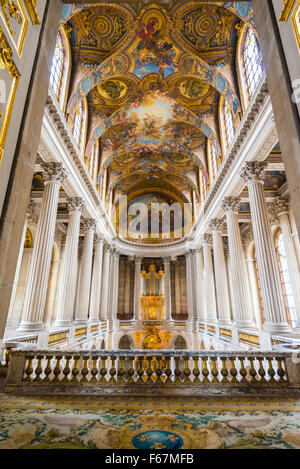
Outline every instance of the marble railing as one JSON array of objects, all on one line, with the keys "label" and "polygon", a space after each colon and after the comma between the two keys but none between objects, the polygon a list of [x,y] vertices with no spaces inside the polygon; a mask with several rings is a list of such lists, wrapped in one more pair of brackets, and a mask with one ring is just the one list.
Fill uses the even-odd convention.
[{"label": "marble railing", "polygon": [[159,392],[177,394],[180,390],[184,394],[194,394],[221,393],[234,389],[240,393],[245,392],[245,388],[254,390],[263,389],[271,393],[292,387],[300,392],[300,366],[292,353],[236,352],[149,351],[75,351],[23,350],[12,350],[10,356],[5,391],[21,393],[100,393],[134,393]]}]

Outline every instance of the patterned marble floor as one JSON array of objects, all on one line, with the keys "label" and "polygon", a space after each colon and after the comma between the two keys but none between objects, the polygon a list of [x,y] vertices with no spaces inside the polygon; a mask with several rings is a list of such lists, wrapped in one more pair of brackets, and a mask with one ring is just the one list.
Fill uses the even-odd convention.
[{"label": "patterned marble floor", "polygon": [[94,396],[84,397],[19,397],[0,395],[0,449],[56,449],[60,448],[71,449],[178,449],[259,448],[278,448],[283,449],[300,448],[300,400],[286,399],[238,398],[150,398],[98,397]]}]

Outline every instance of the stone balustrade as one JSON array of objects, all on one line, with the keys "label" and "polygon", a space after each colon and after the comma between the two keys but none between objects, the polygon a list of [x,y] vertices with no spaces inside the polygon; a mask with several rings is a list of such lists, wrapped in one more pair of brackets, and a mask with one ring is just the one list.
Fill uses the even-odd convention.
[{"label": "stone balustrade", "polygon": [[70,394],[133,394],[198,395],[219,394],[240,395],[245,393],[264,394],[300,392],[300,367],[296,356],[291,353],[271,352],[204,352],[170,351],[57,351],[33,350],[11,350],[5,389],[7,393],[33,394],[61,393]]}]

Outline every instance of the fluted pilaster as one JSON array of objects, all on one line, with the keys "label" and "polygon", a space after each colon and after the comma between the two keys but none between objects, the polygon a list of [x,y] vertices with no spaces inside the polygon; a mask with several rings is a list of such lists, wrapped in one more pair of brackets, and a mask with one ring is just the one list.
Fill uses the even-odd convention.
[{"label": "fluted pilaster", "polygon": [[211,247],[212,240],[210,235],[205,234],[203,240],[204,271],[205,293],[206,302],[207,322],[217,322],[216,301],[214,275]]},{"label": "fluted pilaster", "polygon": [[135,273],[134,294],[134,319],[137,320],[141,319],[141,263],[143,258],[141,257],[135,257]]},{"label": "fluted pilaster", "polygon": [[223,220],[219,219],[213,219],[210,223],[210,227],[212,231],[213,242],[214,262],[214,268],[216,284],[217,301],[217,305],[219,319],[220,323],[225,324],[231,323],[228,280],[226,266],[222,236],[222,232]]},{"label": "fluted pilaster", "polygon": [[207,317],[206,310],[205,285],[204,274],[203,251],[203,249],[199,248],[195,250],[195,288],[196,296],[197,318],[201,321],[206,321]]},{"label": "fluted pilaster", "polygon": [[90,297],[91,278],[92,272],[93,246],[94,232],[95,232],[96,224],[94,219],[85,219],[83,224],[85,231],[81,264],[81,270],[79,286],[79,298],[77,307],[76,318],[76,322],[81,323],[86,323],[88,318]]},{"label": "fluted pilaster", "polygon": [[100,309],[100,317],[103,321],[108,319],[107,312],[108,314],[108,300],[109,284],[110,262],[111,250],[109,245],[105,243],[103,250],[103,259],[102,282],[101,290]]},{"label": "fluted pilaster", "polygon": [[171,308],[171,283],[170,268],[170,264],[171,258],[169,257],[165,257],[163,258],[164,266],[164,281],[165,291],[164,289],[165,295],[165,318],[167,321],[171,320],[172,315]]},{"label": "fluted pilaster", "polygon": [[103,251],[103,245],[104,241],[99,235],[95,235],[95,246],[93,266],[92,283],[91,291],[90,308],[89,320],[92,322],[96,322],[100,320],[99,314],[100,316],[100,299],[101,291],[102,273]]},{"label": "fluted pilaster", "polygon": [[292,234],[289,216],[289,201],[278,196],[273,203],[271,209],[272,212],[277,215],[282,232],[283,240],[286,256],[288,271],[291,283],[293,294],[294,303],[297,317],[295,327],[300,327],[300,277],[298,264],[297,259],[297,255],[294,244]]}]

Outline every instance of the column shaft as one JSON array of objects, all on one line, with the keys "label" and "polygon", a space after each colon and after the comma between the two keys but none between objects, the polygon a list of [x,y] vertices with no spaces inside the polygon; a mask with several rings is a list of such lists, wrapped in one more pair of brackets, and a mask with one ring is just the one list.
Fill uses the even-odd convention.
[{"label": "column shaft", "polygon": [[103,251],[103,240],[97,235],[96,241],[93,266],[92,283],[91,291],[90,310],[90,316],[89,318],[91,322],[95,322],[99,321],[100,309],[100,299],[101,291],[102,273]]},{"label": "column shaft", "polygon": [[243,249],[239,225],[238,214],[238,199],[233,197],[227,197],[223,203],[222,206],[226,214],[228,237],[230,271],[231,275],[232,289],[234,312],[234,317],[236,325],[241,328],[254,327],[254,323],[250,305],[250,294],[244,249]]},{"label": "column shaft", "polygon": [[212,229],[213,242],[214,262],[214,269],[216,282],[217,304],[218,314],[219,320],[221,324],[227,324],[231,323],[230,309],[229,296],[229,290],[227,277],[226,264],[225,260],[223,243],[222,238],[222,220],[215,219],[211,221],[210,225]]},{"label": "column shaft", "polygon": [[87,322],[89,310],[90,296],[91,279],[92,269],[93,247],[93,242],[95,227],[95,220],[91,219],[87,219],[84,223],[85,230],[85,235],[84,239],[81,266],[81,270],[79,286],[79,294],[77,310],[76,315],[76,323],[83,323]]},{"label": "column shaft", "polygon": [[61,299],[60,309],[57,310],[56,327],[61,327],[70,325],[73,319],[75,306],[76,289],[78,266],[78,251],[81,213],[85,205],[82,199],[77,197],[67,199],[69,211],[69,219],[64,252],[61,269],[62,269],[62,275],[60,275],[60,290],[58,294]]},{"label": "column shaft", "polygon": [[247,184],[249,194],[251,215],[256,253],[258,270],[261,287],[262,298],[266,320],[264,327],[264,331],[273,333],[288,332],[290,329],[287,322],[285,306],[279,270],[276,256],[275,247],[272,235],[270,221],[264,193],[264,164],[256,162],[247,162],[241,172],[241,176]]},{"label": "column shaft", "polygon": [[31,260],[24,303],[23,315],[19,330],[26,331],[31,330],[44,329],[43,318],[50,270],[55,230],[56,219],[59,191],[62,182],[66,176],[66,172],[60,163],[43,164],[44,174],[45,186],[40,215],[38,223],[34,247]]},{"label": "column shaft", "polygon": [[163,259],[164,263],[164,283],[165,287],[164,290],[165,310],[165,318],[168,322],[172,319],[171,304],[171,286],[170,265],[170,257],[168,257]]},{"label": "column shaft", "polygon": [[215,290],[214,275],[212,257],[211,248],[210,244],[211,240],[210,236],[206,235],[205,236],[203,244],[204,262],[204,269],[205,291],[206,302],[207,314],[207,322],[217,322],[216,303]]},{"label": "column shaft", "polygon": [[134,320],[140,320],[141,318],[141,264],[142,258],[136,256],[135,261],[135,274],[134,295]]},{"label": "column shaft", "polygon": [[110,246],[105,244],[104,249],[103,263],[102,280],[101,292],[100,307],[100,318],[104,321],[108,319],[107,315],[108,309],[108,298],[109,284],[110,262]]}]

